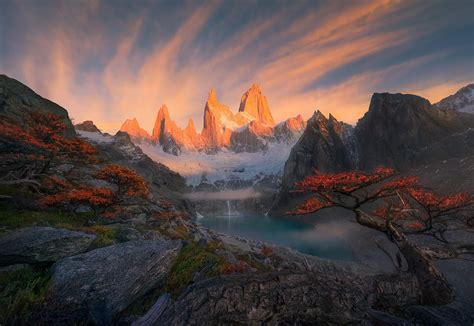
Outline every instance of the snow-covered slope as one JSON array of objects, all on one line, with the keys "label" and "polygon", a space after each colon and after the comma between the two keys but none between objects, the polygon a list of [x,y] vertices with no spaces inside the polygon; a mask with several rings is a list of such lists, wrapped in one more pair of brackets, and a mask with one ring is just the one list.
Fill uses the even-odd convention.
[{"label": "snow-covered slope", "polygon": [[471,113],[474,114],[474,82],[464,87],[459,90],[454,94],[445,98],[436,104],[435,105],[442,109],[455,110],[461,112]]},{"label": "snow-covered slope", "polygon": [[161,147],[144,143],[140,145],[143,151],[156,162],[159,162],[169,167],[170,169],[179,173],[186,178],[188,184],[195,186],[203,182],[213,183],[220,180],[253,180],[257,182],[266,176],[276,176],[281,174],[285,163],[294,144],[294,143],[276,143],[269,143],[267,151],[252,153],[236,153],[232,151],[221,150],[215,154],[209,154],[194,151],[182,152],[180,156],[177,156],[164,152]]},{"label": "snow-covered slope", "polygon": [[76,130],[77,134],[82,137],[87,139],[95,143],[112,143],[114,140],[113,136],[106,134],[97,132],[93,132],[80,130]]}]

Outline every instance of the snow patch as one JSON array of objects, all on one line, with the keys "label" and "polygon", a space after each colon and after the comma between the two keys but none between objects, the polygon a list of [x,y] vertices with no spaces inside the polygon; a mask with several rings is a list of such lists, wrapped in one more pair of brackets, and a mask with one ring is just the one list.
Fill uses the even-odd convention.
[{"label": "snow patch", "polygon": [[160,146],[154,146],[150,144],[140,144],[142,151],[155,161],[163,164],[169,167],[170,169],[179,173],[186,178],[188,185],[196,186],[205,180],[210,183],[220,180],[229,180],[233,179],[248,180],[262,179],[264,176],[281,175],[286,161],[294,144],[297,140],[290,143],[269,143],[266,151],[251,153],[246,152],[238,153],[226,150],[222,150],[215,154],[207,154],[203,152],[192,151],[184,152],[177,156],[164,152]]},{"label": "snow patch", "polygon": [[112,143],[114,140],[113,136],[107,134],[103,134],[95,132],[91,132],[87,131],[77,130],[77,134],[82,137],[87,139],[95,143]]}]

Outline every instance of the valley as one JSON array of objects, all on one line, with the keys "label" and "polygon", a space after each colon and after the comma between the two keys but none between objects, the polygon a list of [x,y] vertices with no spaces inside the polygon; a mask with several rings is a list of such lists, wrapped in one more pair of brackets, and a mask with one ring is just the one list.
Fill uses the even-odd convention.
[{"label": "valley", "polygon": [[207,325],[296,326],[311,325],[410,326],[474,326],[474,78],[474,0],[439,1],[335,0],[172,0],[0,0],[0,325],[157,326]]},{"label": "valley", "polygon": [[[375,180],[374,187],[392,178],[409,181],[412,174],[421,177],[422,184],[447,194],[456,186],[473,193],[472,171],[474,117],[461,107],[451,109],[441,108],[418,96],[386,93],[373,95],[368,111],[354,127],[317,112],[306,122],[300,116],[275,124],[260,89],[253,85],[243,96],[241,108],[235,116],[229,109],[212,111],[222,107],[211,92],[205,106],[203,131],[197,134],[192,121],[184,131],[173,122],[167,109],[159,110],[153,139],[134,119],[125,123],[115,135],[104,133],[91,120],[72,126],[65,109],[39,96],[26,86],[3,75],[0,81],[3,99],[2,152],[5,158],[2,199],[2,223],[5,235],[1,238],[0,263],[13,278],[26,267],[52,283],[44,286],[46,305],[35,299],[20,320],[48,323],[57,319],[57,311],[68,322],[87,320],[97,324],[136,321],[152,316],[160,323],[178,323],[183,320],[200,323],[208,319],[247,320],[244,315],[263,292],[252,292],[255,281],[286,296],[287,317],[295,313],[300,318],[319,318],[296,307],[302,294],[323,310],[330,298],[320,301],[314,293],[327,290],[331,297],[342,295],[359,303],[338,305],[324,316],[324,322],[344,323],[356,320],[418,320],[421,310],[426,321],[442,319],[449,323],[464,323],[474,311],[470,299],[474,293],[465,282],[469,273],[463,258],[471,256],[472,235],[468,228],[429,231],[421,237],[414,235],[384,235],[387,230],[370,220],[355,223],[350,203],[336,201],[325,209],[326,202],[317,202],[314,210],[298,187],[310,177],[323,178],[322,186],[334,178],[355,176],[356,191],[369,194],[362,180]],[[251,294],[253,298],[240,298],[241,308],[233,315],[224,318],[212,305],[203,307],[198,304],[207,291],[227,292],[237,297],[236,282]],[[457,211],[471,206],[468,194],[440,197],[440,204]],[[417,196],[421,186],[394,183],[397,192],[388,196]],[[60,126],[59,132],[51,140],[30,116]],[[459,249],[443,250],[429,236],[455,239]],[[126,281],[118,287],[113,278],[105,279],[101,275],[112,275],[114,268],[121,268]],[[17,164],[28,169],[44,169],[46,175],[29,172],[21,180]],[[218,300],[228,312],[234,301],[218,295]],[[50,144],[66,151],[73,145],[79,155],[63,154]],[[205,116],[220,113],[220,119],[210,118],[217,128],[209,127]],[[102,290],[84,291],[84,279]],[[281,321],[265,304],[258,309]],[[125,267],[131,254],[138,269]],[[101,301],[116,297],[106,308],[100,308]],[[141,284],[139,292],[129,292],[135,281]],[[104,256],[113,257],[112,265],[103,265]],[[54,154],[45,167],[42,155],[49,155]],[[438,297],[426,296],[429,291],[442,295]],[[340,194],[353,196],[341,187]],[[424,262],[419,266],[410,255]],[[43,243],[57,238],[55,245]],[[65,242],[68,249],[57,252]],[[375,299],[357,301],[375,295]],[[161,257],[151,259],[156,252]],[[400,301],[390,301],[395,295]],[[321,197],[327,201],[335,197]],[[56,215],[64,211],[70,215]]]}]

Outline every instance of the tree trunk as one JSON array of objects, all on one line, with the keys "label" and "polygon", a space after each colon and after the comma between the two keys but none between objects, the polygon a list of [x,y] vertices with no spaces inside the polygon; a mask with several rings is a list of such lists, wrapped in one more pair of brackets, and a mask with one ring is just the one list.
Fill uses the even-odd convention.
[{"label": "tree trunk", "polygon": [[397,246],[407,262],[409,270],[408,272],[413,273],[418,281],[421,294],[421,304],[432,305],[451,303],[454,299],[454,290],[442,273],[438,271],[427,255],[419,248],[408,240],[403,233],[398,231],[392,223],[388,221],[383,225],[378,221],[373,219],[369,216],[358,210],[356,212],[357,222],[363,225],[380,231],[386,233],[389,237]]},{"label": "tree trunk", "polygon": [[455,297],[453,288],[441,272],[439,272],[427,255],[422,250],[412,243],[401,233],[396,229],[393,225],[389,224],[389,230],[393,236],[396,243],[400,251],[404,256],[407,262],[409,271],[415,275],[418,281],[422,297],[421,300],[421,304],[431,305],[446,304],[451,303]]}]

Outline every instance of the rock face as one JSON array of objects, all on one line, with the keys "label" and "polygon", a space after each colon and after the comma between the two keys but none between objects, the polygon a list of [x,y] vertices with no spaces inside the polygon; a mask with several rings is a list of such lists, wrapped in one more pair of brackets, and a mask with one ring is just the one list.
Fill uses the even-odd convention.
[{"label": "rock face", "polygon": [[132,139],[136,140],[136,141],[140,142],[144,140],[150,140],[151,138],[147,131],[141,128],[136,118],[132,118],[134,119],[127,119],[122,125],[120,129],[120,131],[128,133]]},{"label": "rock face", "polygon": [[228,107],[217,100],[217,94],[215,90],[211,90],[206,103],[204,111],[202,135],[203,143],[207,152],[214,152],[221,148],[229,147],[231,135],[233,130],[250,121],[243,115],[234,115]]},{"label": "rock face", "polygon": [[113,138],[113,142],[106,142],[97,144],[102,154],[111,161],[124,166],[131,168],[143,177],[147,182],[153,194],[160,198],[164,198],[180,206],[188,207],[186,203],[183,199],[181,195],[186,189],[184,178],[164,165],[156,162],[149,158],[138,146],[134,145],[127,133],[119,132]]},{"label": "rock face", "polygon": [[74,126],[76,130],[84,131],[88,132],[92,132],[101,133],[101,132],[95,125],[92,120],[87,120],[83,122]]},{"label": "rock face", "polygon": [[92,132],[101,133],[101,132],[93,122],[94,121],[88,120],[87,120],[83,122],[74,126],[76,130],[84,131],[88,132]]},{"label": "rock face", "polygon": [[474,114],[474,82],[460,89],[454,94],[443,99],[439,102],[435,104],[438,108],[448,110],[455,110],[460,112],[464,112]]},{"label": "rock face", "polygon": [[326,325],[359,324],[364,322],[369,325],[380,320],[382,315],[386,318],[396,320],[398,318],[382,313],[370,317],[367,312],[374,309],[385,309],[384,301],[392,297],[389,307],[402,307],[408,304],[416,304],[418,293],[416,283],[410,278],[394,280],[375,277],[361,277],[346,272],[344,276],[327,273],[301,273],[282,271],[277,273],[235,275],[212,279],[195,284],[187,289],[176,302],[168,304],[154,325],[199,325],[211,321],[216,324],[268,324],[272,325],[285,324],[322,324]]},{"label": "rock face", "polygon": [[260,123],[265,124],[272,126],[275,124],[268,105],[266,97],[262,93],[259,86],[254,83],[249,90],[243,94],[242,98],[240,103],[239,112],[244,112],[251,116]]},{"label": "rock face", "polygon": [[300,136],[306,127],[306,123],[301,115],[299,115],[293,118],[290,118],[276,125],[274,129],[274,135],[278,142],[288,142]]},{"label": "rock face", "polygon": [[[110,324],[116,315],[134,301],[150,291],[162,285],[172,266],[182,245],[179,241],[130,241],[98,249],[79,255],[67,258],[58,262],[53,266],[52,283],[50,291],[53,302],[51,309],[53,322],[55,313],[61,312],[72,321],[83,320],[96,324]],[[67,314],[70,309],[71,313]]]},{"label": "rock face", "polygon": [[418,96],[405,94],[374,93],[368,111],[359,121],[355,129],[358,144],[360,161],[359,168],[368,169],[381,165],[393,167],[403,170],[416,164],[417,152],[426,147],[431,146],[452,135],[474,127],[474,116],[438,109],[427,100]]},{"label": "rock face", "polygon": [[450,110],[440,109],[425,99],[415,95],[403,94],[375,93],[372,97],[368,112],[359,120],[355,128],[338,122],[331,116],[326,120],[319,112],[310,120],[303,135],[293,149],[286,163],[280,193],[274,204],[274,208],[283,207],[294,197],[288,193],[297,181],[312,173],[315,169],[324,172],[335,172],[354,169],[370,170],[378,166],[392,167],[402,172],[415,167],[435,161],[456,158],[462,159],[474,153],[474,143],[471,136],[474,125],[474,115]]},{"label": "rock face", "polygon": [[31,227],[14,231],[0,238],[0,266],[26,263],[30,264],[51,263],[68,256],[79,254],[87,249],[95,239],[96,235],[86,234],[86,233],[48,227]]},{"label": "rock face", "polygon": [[354,144],[352,140],[353,128],[349,125],[338,121],[330,115],[328,119],[318,110],[308,122],[304,133],[292,149],[284,169],[280,192],[276,200],[276,204],[273,209],[286,205],[292,196],[289,192],[293,187],[296,181],[298,181],[317,170],[324,172],[333,172],[353,169],[356,165],[356,161],[357,157],[354,153]]},{"label": "rock face", "polygon": [[0,74],[0,119],[7,119],[18,123],[23,124],[28,115],[38,111],[55,114],[61,117],[66,127],[65,134],[67,136],[74,136],[75,132],[74,128],[69,118],[68,113],[64,108],[53,102],[42,97],[20,82],[5,75]]},{"label": "rock face", "polygon": [[183,132],[183,143],[187,144],[187,147],[192,149],[197,150],[203,147],[203,144],[202,139],[200,134],[198,134],[195,128],[194,121],[190,118],[186,127]]},{"label": "rock face", "polygon": [[235,131],[231,136],[230,141],[231,145],[231,149],[236,152],[253,152],[264,151],[267,147],[268,141],[272,141],[274,137],[272,128],[255,120],[253,120],[246,126],[240,128]]},{"label": "rock face", "polygon": [[158,112],[155,124],[151,138],[154,143],[162,146],[164,151],[178,156],[183,150],[197,150],[202,148],[202,140],[201,135],[198,134],[195,129],[193,120],[190,119],[185,129],[179,128],[175,122],[171,119],[167,106],[163,105]]}]

